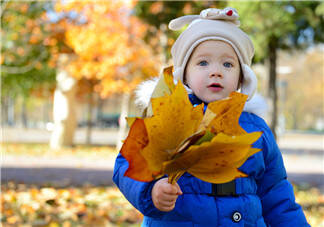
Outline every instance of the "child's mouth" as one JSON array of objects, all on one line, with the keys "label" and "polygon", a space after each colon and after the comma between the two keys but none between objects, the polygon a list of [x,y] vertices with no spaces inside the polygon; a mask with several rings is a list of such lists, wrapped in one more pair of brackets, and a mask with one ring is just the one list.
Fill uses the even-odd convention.
[{"label": "child's mouth", "polygon": [[222,90],[223,88],[223,86],[221,84],[217,83],[212,83],[214,84],[210,84],[208,87],[208,89],[209,89],[214,92],[217,92]]}]

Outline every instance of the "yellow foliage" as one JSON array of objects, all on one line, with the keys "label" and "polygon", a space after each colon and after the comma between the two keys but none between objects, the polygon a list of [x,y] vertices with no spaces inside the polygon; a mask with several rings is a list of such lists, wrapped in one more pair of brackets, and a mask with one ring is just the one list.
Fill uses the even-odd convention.
[{"label": "yellow foliage", "polygon": [[85,19],[85,23],[72,23],[65,20],[58,23],[64,32],[64,41],[73,51],[77,58],[67,66],[67,70],[75,77],[79,79],[83,78],[99,80],[100,86],[96,86],[96,91],[100,92],[101,96],[107,96],[112,93],[117,92],[128,92],[136,86],[141,80],[158,73],[159,62],[148,45],[143,42],[143,37],[146,26],[133,16],[130,15],[130,11],[136,1],[103,1],[99,2],[87,1],[78,2],[70,1],[66,3],[57,2],[55,6],[56,11],[62,11],[67,12],[72,10],[81,14]]}]

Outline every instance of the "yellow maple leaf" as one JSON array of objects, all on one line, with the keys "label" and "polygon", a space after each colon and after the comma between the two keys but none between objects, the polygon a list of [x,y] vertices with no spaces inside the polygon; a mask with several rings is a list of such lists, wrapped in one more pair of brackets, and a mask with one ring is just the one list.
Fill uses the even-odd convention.
[{"label": "yellow maple leaf", "polygon": [[[167,95],[171,95],[172,91],[173,93],[175,89],[175,86],[173,82],[172,72],[173,68],[173,66],[169,66],[171,67],[164,68],[162,76],[159,79],[155,87],[151,96],[152,98],[156,98],[161,97],[167,94]],[[147,109],[146,114],[148,116],[152,116],[153,114],[152,106],[150,104]]]},{"label": "yellow maple leaf", "polygon": [[236,92],[232,92],[227,99],[220,100],[216,102],[212,102],[208,104],[208,109],[214,113],[215,117],[211,121],[207,127],[215,134],[220,133],[224,133],[228,135],[240,135],[246,133],[244,129],[239,125],[239,118],[244,107],[244,105],[247,99],[246,95]]},{"label": "yellow maple leaf", "polygon": [[238,120],[243,109],[247,96],[239,93],[234,92],[226,99],[210,103],[205,114],[203,112],[203,104],[193,107],[188,98],[187,92],[181,82],[174,86],[172,75],[171,77],[172,68],[168,68],[164,72],[163,76],[160,80],[160,85],[155,90],[151,103],[152,113],[147,117],[143,118],[129,119],[129,122],[132,123],[129,134],[121,150],[121,154],[126,158],[129,163],[129,168],[124,175],[140,181],[151,181],[168,173],[170,183],[175,183],[184,172],[188,172],[196,177],[209,182],[216,183],[224,183],[232,180],[238,177],[244,177],[248,176],[237,169],[246,161],[248,157],[259,151],[259,149],[254,149],[251,145],[261,136],[261,132],[249,133],[245,132],[239,125]]},{"label": "yellow maple leaf", "polygon": [[185,171],[195,176],[200,179],[213,183],[221,183],[228,182],[239,177],[244,177],[248,176],[237,169],[245,162],[247,158],[260,150],[260,149],[251,148],[251,144],[257,140],[261,135],[261,131],[247,134],[238,136],[230,136],[220,133],[213,137],[213,140],[205,142],[200,145],[192,145],[186,152],[174,159],[163,163],[163,172],[169,175],[174,174],[178,172]]},{"label": "yellow maple leaf", "polygon": [[[126,175],[131,176],[134,172],[137,174],[144,168],[143,165],[147,165],[150,170],[154,173],[161,172],[163,162],[168,160],[174,153],[178,145],[187,138],[194,134],[198,127],[203,116],[203,106],[193,107],[187,97],[187,92],[181,83],[179,83],[172,94],[157,98],[152,98],[152,107],[154,116],[142,119],[136,119],[131,126],[129,135],[125,141],[122,148],[121,153],[134,167],[133,169],[129,169]],[[143,147],[143,149],[137,149],[143,142],[137,140],[136,136],[142,137],[147,132],[147,146]],[[145,162],[141,163],[134,159],[132,148],[138,151],[137,155],[144,158]],[[143,121],[146,130],[142,129],[139,129],[140,125],[139,120]],[[152,175],[157,175],[155,174],[150,174],[153,180]],[[135,139],[129,139],[133,137]],[[131,156],[133,158],[127,158]]]},{"label": "yellow maple leaf", "polygon": [[136,118],[132,124],[131,128],[127,137],[121,149],[120,153],[125,157],[129,164],[129,166],[125,174],[125,175],[130,177],[136,180],[145,181],[151,181],[156,175],[151,170],[147,168],[147,164],[145,158],[139,153],[148,143],[148,138],[147,133],[143,119]]}]

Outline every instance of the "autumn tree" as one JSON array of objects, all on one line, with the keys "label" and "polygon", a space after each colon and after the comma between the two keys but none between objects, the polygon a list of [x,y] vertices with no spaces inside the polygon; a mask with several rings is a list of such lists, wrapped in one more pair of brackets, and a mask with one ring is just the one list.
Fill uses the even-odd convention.
[{"label": "autumn tree", "polygon": [[61,39],[72,51],[70,54],[69,64],[65,64],[64,70],[70,75],[77,80],[87,80],[90,87],[90,91],[98,92],[102,97],[106,97],[113,93],[117,92],[123,94],[124,109],[128,106],[128,101],[130,93],[143,78],[146,78],[157,74],[159,63],[154,57],[150,48],[146,45],[142,39],[142,35],[147,27],[131,14],[131,9],[133,2],[128,3],[121,1],[91,2],[57,2],[54,7],[55,11],[57,15],[62,15],[56,23],[55,29],[60,31],[63,36]]},{"label": "autumn tree", "polygon": [[[2,92],[2,97],[22,92],[28,94],[33,90],[40,90],[40,85],[46,89],[51,85],[52,90],[56,78],[56,97],[64,98],[69,89],[67,84],[77,88],[74,93],[88,95],[90,100],[93,92],[99,93],[103,98],[117,92],[123,94],[124,107],[128,106],[127,102],[130,93],[138,83],[144,78],[157,75],[159,63],[143,40],[142,35],[146,29],[145,25],[135,18],[131,12],[134,2],[114,1],[101,2],[97,3],[91,2],[46,2],[32,1],[27,3],[6,1],[1,3],[1,19],[3,36],[1,62],[2,67],[1,78],[3,87]],[[72,110],[69,105],[75,101],[63,99],[67,105],[59,104],[56,113],[72,114],[64,110],[64,106],[68,109]],[[71,146],[73,135],[72,120],[68,120],[70,132],[69,141],[59,142]],[[70,99],[74,99],[74,95],[69,94]],[[66,78],[70,82],[68,83],[62,78]],[[48,81],[48,86],[43,85]]]},{"label": "autumn tree", "polygon": [[50,40],[46,38],[49,33],[49,25],[42,20],[46,17],[46,9],[49,3],[43,2],[30,2],[4,1],[1,4],[1,85],[1,92],[2,114],[10,118],[5,112],[18,98],[22,98],[22,122],[25,127],[27,123],[26,111],[26,103],[29,97],[36,94],[46,98],[50,97],[55,85],[55,71],[50,65]]}]

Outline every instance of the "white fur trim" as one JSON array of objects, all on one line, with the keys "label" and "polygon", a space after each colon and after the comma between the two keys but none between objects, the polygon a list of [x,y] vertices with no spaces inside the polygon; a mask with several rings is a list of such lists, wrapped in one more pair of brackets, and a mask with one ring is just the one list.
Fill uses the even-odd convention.
[{"label": "white fur trim", "polygon": [[149,104],[150,100],[151,97],[156,85],[158,82],[159,78],[157,77],[154,78],[149,80],[144,81],[138,85],[136,89],[135,90],[135,104],[139,107],[144,110]]},{"label": "white fur trim", "polygon": [[252,113],[264,119],[267,115],[268,108],[267,103],[264,97],[257,93],[255,93],[253,97],[245,103],[245,105],[243,111],[247,112]]},{"label": "white fur trim", "polygon": [[[135,104],[140,108],[143,110],[149,105],[150,99],[154,89],[157,83],[159,78],[156,78],[142,82],[135,91],[135,98],[136,96]],[[260,94],[256,93],[253,97],[246,102],[243,111],[255,114],[260,117],[262,118],[266,117],[267,111],[268,110],[266,101]],[[186,88],[189,94],[189,92],[187,88]]]}]

